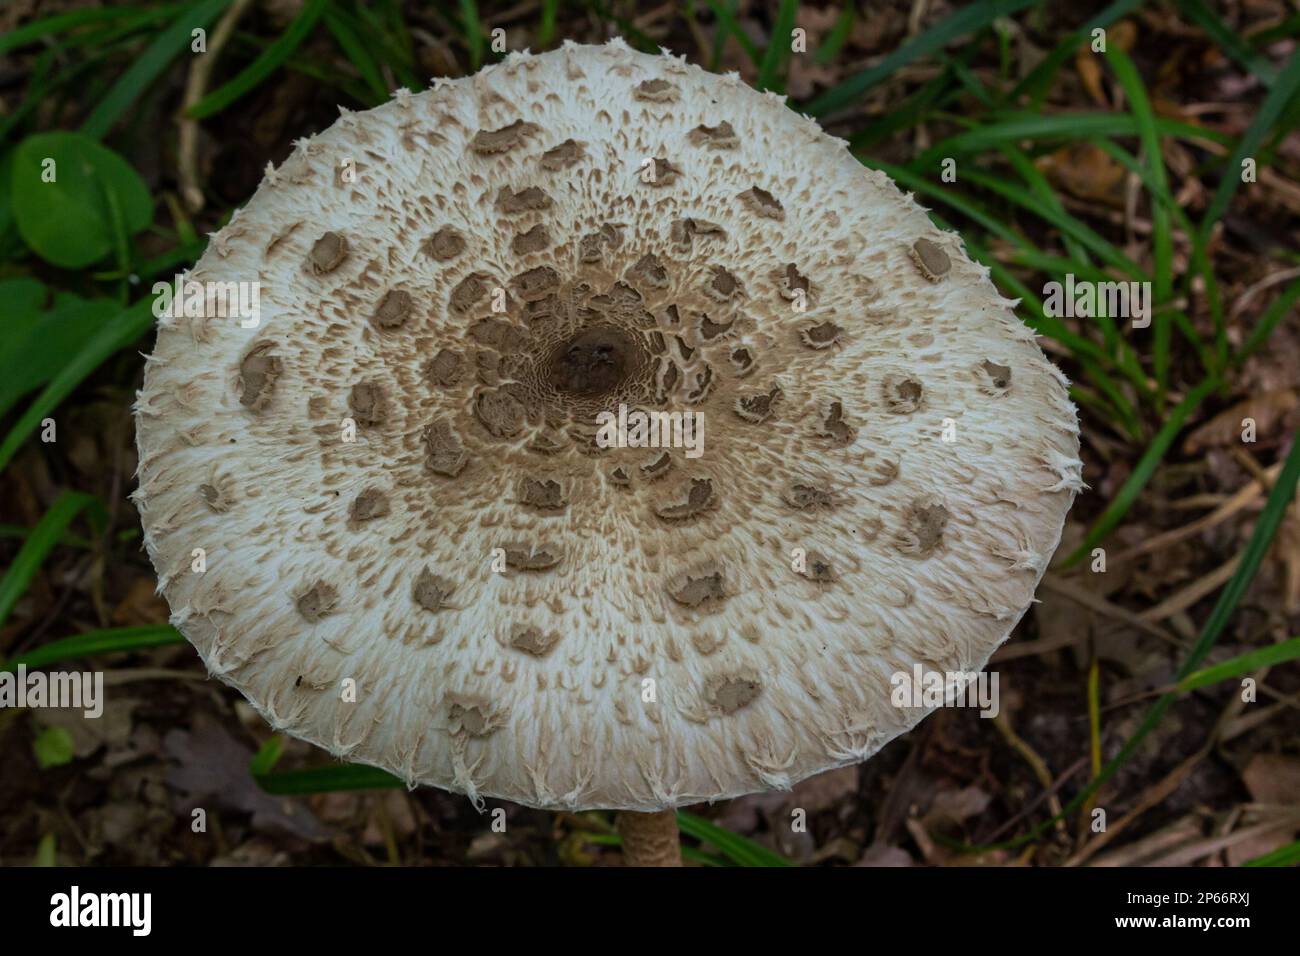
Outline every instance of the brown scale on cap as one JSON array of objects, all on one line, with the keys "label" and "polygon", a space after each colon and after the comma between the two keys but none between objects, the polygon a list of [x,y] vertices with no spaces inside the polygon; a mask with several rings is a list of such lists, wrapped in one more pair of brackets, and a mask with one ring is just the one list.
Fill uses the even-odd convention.
[{"label": "brown scale on cap", "polygon": [[851,444],[857,436],[857,429],[845,422],[842,402],[832,401],[829,405],[826,413],[819,426],[817,433],[820,437],[828,438],[838,444]]},{"label": "brown scale on cap", "polygon": [[552,650],[559,641],[560,636],[556,631],[544,632],[539,628],[530,625],[514,624],[511,629],[509,645],[513,648],[535,657],[544,657]]},{"label": "brown scale on cap", "polygon": [[919,380],[909,375],[887,375],[882,385],[882,394],[887,410],[895,414],[910,414],[921,408],[924,398],[924,388]]},{"label": "brown scale on cap", "polygon": [[515,215],[527,212],[548,209],[552,204],[552,200],[540,187],[530,186],[516,192],[507,187],[503,187],[498,194],[497,206],[504,214]]},{"label": "brown scale on cap", "polygon": [[585,263],[594,263],[602,261],[605,251],[615,249],[620,243],[620,235],[617,227],[609,223],[603,223],[596,231],[583,236],[580,242],[580,260]]},{"label": "brown scale on cap", "polygon": [[335,232],[326,232],[314,243],[308,257],[308,266],[313,273],[319,275],[330,272],[337,268],[348,256],[348,243],[345,237]]},{"label": "brown scale on cap", "polygon": [[563,484],[552,479],[537,479],[525,477],[521,483],[519,491],[519,500],[524,505],[544,511],[562,511],[567,505]]},{"label": "brown scale on cap", "polygon": [[256,344],[244,357],[239,366],[239,380],[240,404],[255,412],[261,412],[270,401],[274,385],[283,370],[283,362],[274,352],[275,344],[270,342]]},{"label": "brown scale on cap", "polygon": [[437,612],[448,606],[447,601],[455,589],[455,584],[446,578],[433,573],[424,567],[416,578],[412,591],[412,599],[417,606],[428,612]]},{"label": "brown scale on cap", "polygon": [[521,120],[491,131],[482,130],[476,133],[470,144],[470,148],[479,155],[490,155],[508,152],[524,145],[528,137],[537,132],[538,126]]},{"label": "brown scale on cap", "polygon": [[685,501],[657,506],[654,512],[661,518],[671,521],[679,521],[696,517],[718,504],[712,481],[708,479],[692,479]]},{"label": "brown scale on cap", "polygon": [[697,218],[681,218],[673,221],[670,228],[670,238],[673,244],[679,247],[684,247],[688,252],[692,247],[695,238],[714,239],[724,239],[726,235],[726,230],[718,224]]},{"label": "brown scale on cap", "polygon": [[390,510],[389,498],[381,491],[377,489],[366,489],[354,500],[349,509],[349,517],[355,523],[369,521],[389,514]]},{"label": "brown scale on cap", "polygon": [[1012,372],[1010,366],[997,363],[990,360],[984,360],[978,364],[976,371],[976,379],[982,392],[989,395],[1000,396],[1006,395],[1011,386]]},{"label": "brown scale on cap", "polygon": [[551,242],[548,230],[544,224],[539,223],[525,232],[516,235],[512,243],[512,251],[517,255],[525,255],[542,251],[548,248]]},{"label": "brown scale on cap", "polygon": [[738,146],[739,140],[735,131],[730,123],[725,120],[713,126],[701,124],[689,132],[688,137],[692,144],[705,146],[714,149],[733,149]]},{"label": "brown scale on cap", "polygon": [[838,576],[831,561],[819,552],[811,550],[804,555],[804,569],[801,573],[809,580],[819,584],[831,584],[838,580]]},{"label": "brown scale on cap", "polygon": [[801,341],[808,347],[819,350],[828,348],[838,343],[843,332],[840,326],[832,322],[825,322],[802,328],[799,333]]},{"label": "brown scale on cap", "polygon": [[930,240],[922,238],[917,240],[908,252],[910,256],[924,277],[931,282],[938,282],[946,276],[951,269],[951,260],[945,251],[937,244]]},{"label": "brown scale on cap", "polygon": [[749,210],[761,217],[777,220],[783,220],[785,216],[783,204],[768,191],[755,185],[737,196]]},{"label": "brown scale on cap", "polygon": [[949,512],[943,505],[936,502],[918,499],[909,505],[904,516],[904,523],[896,538],[896,546],[900,552],[917,557],[929,557],[940,545],[950,518]]},{"label": "brown scale on cap", "polygon": [[742,419],[755,424],[761,424],[770,418],[782,393],[779,386],[774,385],[767,391],[738,397],[733,408],[734,413]]},{"label": "brown scale on cap", "polygon": [[472,273],[463,279],[452,289],[449,301],[450,308],[455,312],[462,313],[468,311],[484,297],[489,292],[488,277],[479,273]]},{"label": "brown scale on cap", "polygon": [[382,385],[373,381],[362,381],[352,387],[349,398],[349,406],[356,421],[364,425],[377,425],[384,422],[388,414],[388,404],[386,392]]},{"label": "brown scale on cap", "polygon": [[548,171],[556,171],[569,168],[576,164],[583,158],[584,152],[582,144],[572,139],[568,139],[543,153],[539,162],[541,167]]},{"label": "brown scale on cap", "polygon": [[668,589],[673,600],[684,606],[696,609],[715,605],[725,600],[728,596],[725,581],[725,571],[717,562],[708,562],[678,575],[669,582]]},{"label": "brown scale on cap", "polygon": [[707,693],[707,697],[721,713],[729,715],[754,702],[759,696],[762,690],[761,684],[755,679],[740,677],[724,677],[712,681]]},{"label": "brown scale on cap", "polygon": [[421,440],[425,447],[425,467],[434,474],[449,478],[457,478],[467,463],[468,457],[464,448],[449,422],[441,420],[428,425],[421,433]]},{"label": "brown scale on cap", "polygon": [[310,623],[316,623],[334,611],[338,598],[338,593],[331,585],[325,582],[317,581],[306,590],[295,598],[295,607],[304,620]]},{"label": "brown scale on cap", "polygon": [[681,173],[680,169],[668,159],[663,157],[657,157],[652,159],[645,165],[646,173],[642,181],[653,187],[664,187],[673,184]]},{"label": "brown scale on cap", "polygon": [[460,353],[443,347],[426,366],[426,376],[431,383],[444,388],[456,385],[460,381],[465,365],[464,357]]},{"label": "brown scale on cap", "polygon": [[[890,703],[887,675],[914,665],[979,670],[1030,601],[1079,482],[1075,421],[1063,380],[956,236],[937,231],[917,203],[779,100],[671,57],[643,55],[617,43],[508,56],[481,72],[343,119],[300,145],[213,242],[193,271],[205,280],[263,283],[261,330],[217,320],[162,319],[137,406],[141,516],[146,546],[176,620],[211,668],[247,695],[276,728],[415,782],[534,806],[655,810],[792,785],[814,773],[865,758],[921,717]],[[357,674],[386,690],[346,703],[321,690]],[[655,416],[657,445],[634,445],[631,412]],[[202,575],[183,573],[196,541],[222,554]],[[937,438],[938,420],[961,417],[960,455]],[[361,158],[361,181],[333,186],[341,156]],[[653,705],[628,692],[650,676],[662,690]],[[790,558],[802,535],[816,542],[799,571]]]},{"label": "brown scale on cap", "polygon": [[413,300],[410,294],[403,290],[390,290],[384,297],[375,313],[374,322],[380,329],[391,330],[401,328],[409,318],[413,307]]},{"label": "brown scale on cap", "polygon": [[643,81],[635,87],[633,95],[640,100],[657,103],[666,103],[675,102],[679,97],[679,90],[674,85],[663,79],[655,78]]},{"label": "brown scale on cap", "polygon": [[427,254],[436,261],[445,262],[456,258],[465,251],[467,244],[465,237],[458,229],[450,226],[442,226],[429,237],[424,244],[424,248]]},{"label": "brown scale on cap", "polygon": [[506,565],[511,569],[536,572],[550,570],[560,563],[562,552],[557,548],[548,544],[526,544],[520,543],[509,545],[504,548]]}]

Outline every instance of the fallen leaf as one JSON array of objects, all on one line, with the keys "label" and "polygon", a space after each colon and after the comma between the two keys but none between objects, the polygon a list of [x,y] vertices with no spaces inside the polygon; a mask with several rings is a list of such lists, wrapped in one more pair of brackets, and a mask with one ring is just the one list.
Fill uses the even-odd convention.
[{"label": "fallen leaf", "polygon": [[252,751],[236,740],[212,719],[199,714],[192,732],[177,728],[168,732],[163,741],[164,751],[176,765],[166,774],[166,783],[177,791],[177,811],[186,814],[206,801],[216,806],[251,814],[254,829],[279,829],[308,840],[322,840],[328,835],[323,826],[303,805],[291,798],[273,796],[262,791],[254,781],[249,769]]},{"label": "fallen leaf", "polygon": [[1276,754],[1255,754],[1240,773],[1244,783],[1255,802],[1266,804],[1300,805],[1300,758]]},{"label": "fallen leaf", "polygon": [[1268,434],[1294,410],[1298,403],[1295,389],[1283,389],[1257,394],[1219,413],[1188,435],[1183,444],[1183,452],[1192,456],[1210,447],[1227,447],[1241,444],[1244,427],[1243,419],[1254,419],[1256,438]]}]

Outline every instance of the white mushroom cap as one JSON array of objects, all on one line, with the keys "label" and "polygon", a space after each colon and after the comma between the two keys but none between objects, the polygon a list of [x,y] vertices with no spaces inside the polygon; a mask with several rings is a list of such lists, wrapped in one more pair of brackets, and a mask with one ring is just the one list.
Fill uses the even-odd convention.
[{"label": "white mushroom cap", "polygon": [[[890,704],[893,673],[980,670],[1029,605],[1080,482],[1076,417],[1063,379],[956,236],[936,229],[916,202],[779,99],[669,57],[638,54],[617,42],[509,58],[479,73],[341,120],[297,149],[214,239],[189,280],[261,283],[260,326],[214,317],[163,318],[137,406],[141,511],[147,547],[178,626],[215,674],[241,690],[274,727],[415,782],[542,807],[652,810],[790,785],[811,774],[868,757],[927,713]],[[594,414],[631,407],[705,413],[704,451],[596,447]]]}]

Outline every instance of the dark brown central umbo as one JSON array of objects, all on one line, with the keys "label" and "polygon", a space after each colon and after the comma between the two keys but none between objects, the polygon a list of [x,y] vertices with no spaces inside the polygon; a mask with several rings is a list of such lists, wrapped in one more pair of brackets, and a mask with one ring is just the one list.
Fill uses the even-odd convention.
[{"label": "dark brown central umbo", "polygon": [[584,330],[557,345],[553,351],[547,366],[546,373],[549,384],[558,391],[588,397],[604,394],[618,387],[627,377],[636,346],[627,334],[613,326],[603,326]]}]

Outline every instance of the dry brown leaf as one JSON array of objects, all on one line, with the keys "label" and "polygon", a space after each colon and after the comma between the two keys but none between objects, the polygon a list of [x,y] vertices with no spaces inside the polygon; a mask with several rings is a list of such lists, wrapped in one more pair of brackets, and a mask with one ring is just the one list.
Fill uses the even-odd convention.
[{"label": "dry brown leaf", "polygon": [[112,623],[117,626],[136,626],[167,623],[169,616],[169,608],[165,601],[156,592],[157,583],[153,577],[141,576],[133,580],[125,596],[114,608],[111,614]]},{"label": "dry brown leaf", "polygon": [[1256,754],[1250,760],[1241,774],[1244,783],[1254,800],[1263,804],[1300,805],[1300,757],[1275,754]]},{"label": "dry brown leaf", "polygon": [[1125,169],[1097,146],[1087,142],[1077,142],[1059,149],[1039,160],[1039,166],[1052,182],[1078,198],[1118,206],[1122,203]]},{"label": "dry brown leaf", "polygon": [[1242,440],[1243,420],[1249,418],[1254,419],[1257,438],[1270,432],[1297,407],[1297,395],[1295,389],[1281,389],[1274,391],[1261,393],[1236,404],[1221,412],[1192,432],[1183,443],[1183,452],[1192,455],[1212,447],[1226,447],[1240,444]]}]

